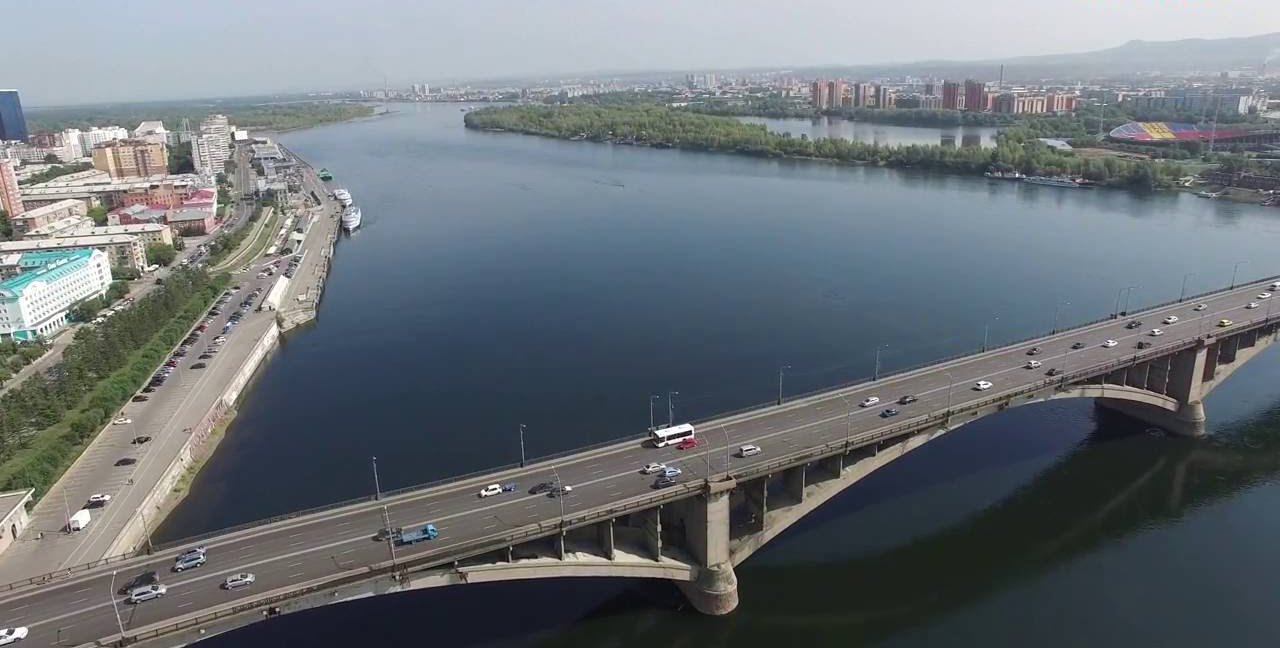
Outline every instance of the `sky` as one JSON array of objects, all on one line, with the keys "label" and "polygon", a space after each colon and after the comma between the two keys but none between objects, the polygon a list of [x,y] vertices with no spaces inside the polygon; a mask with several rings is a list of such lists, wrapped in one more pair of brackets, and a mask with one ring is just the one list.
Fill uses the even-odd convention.
[{"label": "sky", "polygon": [[717,69],[899,62],[930,59],[978,59],[1085,51],[1116,46],[1133,39],[1158,40],[1247,36],[1280,30],[1280,0],[893,0],[430,0],[115,0],[4,0],[0,13],[0,87],[17,88],[27,106],[231,96],[381,86],[384,80],[397,87],[416,82],[439,84],[491,78],[556,77],[576,72]]}]

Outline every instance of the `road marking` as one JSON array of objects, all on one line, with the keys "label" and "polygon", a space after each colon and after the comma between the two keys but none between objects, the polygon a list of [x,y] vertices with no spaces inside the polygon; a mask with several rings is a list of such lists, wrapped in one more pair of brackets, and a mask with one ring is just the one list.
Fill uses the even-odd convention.
[{"label": "road marking", "polygon": [[483,526],[483,530],[487,530],[495,528],[499,525],[495,524],[492,524],[484,527]]},{"label": "road marking", "polygon": [[89,591],[93,588],[84,588],[80,590],[78,590],[75,592],[73,593],[80,593]]},{"label": "road marking", "polygon": [[24,605],[13,608],[15,611],[18,610],[24,609],[30,606],[30,604],[25,604],[27,605]]},{"label": "road marking", "polygon": [[297,578],[302,576],[306,573],[304,572],[297,572],[299,573],[291,574],[287,577],[291,579]]},{"label": "road marking", "polygon": [[82,598],[69,602],[68,605],[72,605],[88,600],[88,597],[84,597],[86,598]]},{"label": "road marking", "polygon": [[190,602],[178,605],[177,608],[182,608],[194,605],[194,601]]},{"label": "road marking", "polygon": [[287,568],[291,568],[295,567],[300,566],[304,563],[301,561],[297,562],[286,565]]},{"label": "road marking", "polygon": [[336,526],[348,526],[352,524],[354,522],[347,521],[349,522],[341,522],[336,524]]},{"label": "road marking", "polygon": [[339,555],[345,555],[356,551],[358,549],[354,548],[350,549],[340,552]]}]

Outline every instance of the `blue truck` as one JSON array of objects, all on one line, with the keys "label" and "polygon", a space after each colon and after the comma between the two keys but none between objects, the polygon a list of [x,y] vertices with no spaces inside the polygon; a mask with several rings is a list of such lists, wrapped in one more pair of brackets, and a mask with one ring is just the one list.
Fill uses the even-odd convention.
[{"label": "blue truck", "polygon": [[424,540],[428,540],[436,538],[439,534],[436,528],[433,524],[428,524],[421,528],[414,530],[403,530],[396,539],[396,543],[400,545],[411,545]]}]

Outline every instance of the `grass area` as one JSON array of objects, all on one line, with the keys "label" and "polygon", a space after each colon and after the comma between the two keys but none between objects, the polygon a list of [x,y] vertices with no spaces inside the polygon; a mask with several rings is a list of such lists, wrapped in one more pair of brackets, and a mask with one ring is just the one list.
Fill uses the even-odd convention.
[{"label": "grass area", "polygon": [[227,271],[250,262],[262,254],[268,245],[280,223],[281,212],[269,207],[262,210],[266,213],[269,209],[269,217],[261,220],[256,224],[259,228],[255,236],[246,242],[242,242],[240,246],[229,254],[227,259],[219,263],[214,271]]},{"label": "grass area", "polygon": [[[35,500],[41,498],[78,458],[84,450],[110,423],[100,426],[82,440],[71,427],[91,405],[97,390],[89,390],[80,401],[74,411],[70,412],[58,423],[38,431],[28,439],[25,445],[0,464],[0,484],[5,489],[35,488]],[[168,356],[173,345],[163,342],[168,326],[157,331],[147,343],[130,353],[126,362],[116,371],[99,381],[99,385],[120,379],[129,380],[137,363],[145,363],[150,367],[148,375],[156,370]],[[191,329],[229,282],[229,278],[223,275],[214,279],[211,290],[193,295],[186,306],[173,318],[173,322],[181,322],[184,332]],[[49,476],[40,483],[27,483],[27,476],[33,466],[43,466],[47,471],[34,471]]]},{"label": "grass area", "polygon": [[[165,511],[161,515],[165,515],[185,496],[196,476],[211,457],[239,412],[231,408],[213,428],[205,442],[201,447],[199,453],[187,467],[172,489],[172,493],[180,497],[166,499]],[[163,517],[153,522],[158,525]]]}]

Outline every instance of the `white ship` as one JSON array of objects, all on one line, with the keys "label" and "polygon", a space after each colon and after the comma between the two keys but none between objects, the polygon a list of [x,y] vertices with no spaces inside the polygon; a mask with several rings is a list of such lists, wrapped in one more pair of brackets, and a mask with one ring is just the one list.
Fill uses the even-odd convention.
[{"label": "white ship", "polygon": [[362,213],[359,207],[353,206],[346,208],[341,217],[341,222],[342,228],[348,232],[352,232],[358,228],[362,221]]},{"label": "white ship", "polygon": [[352,207],[353,201],[349,192],[346,189],[341,188],[333,190],[334,196],[344,208]]}]

